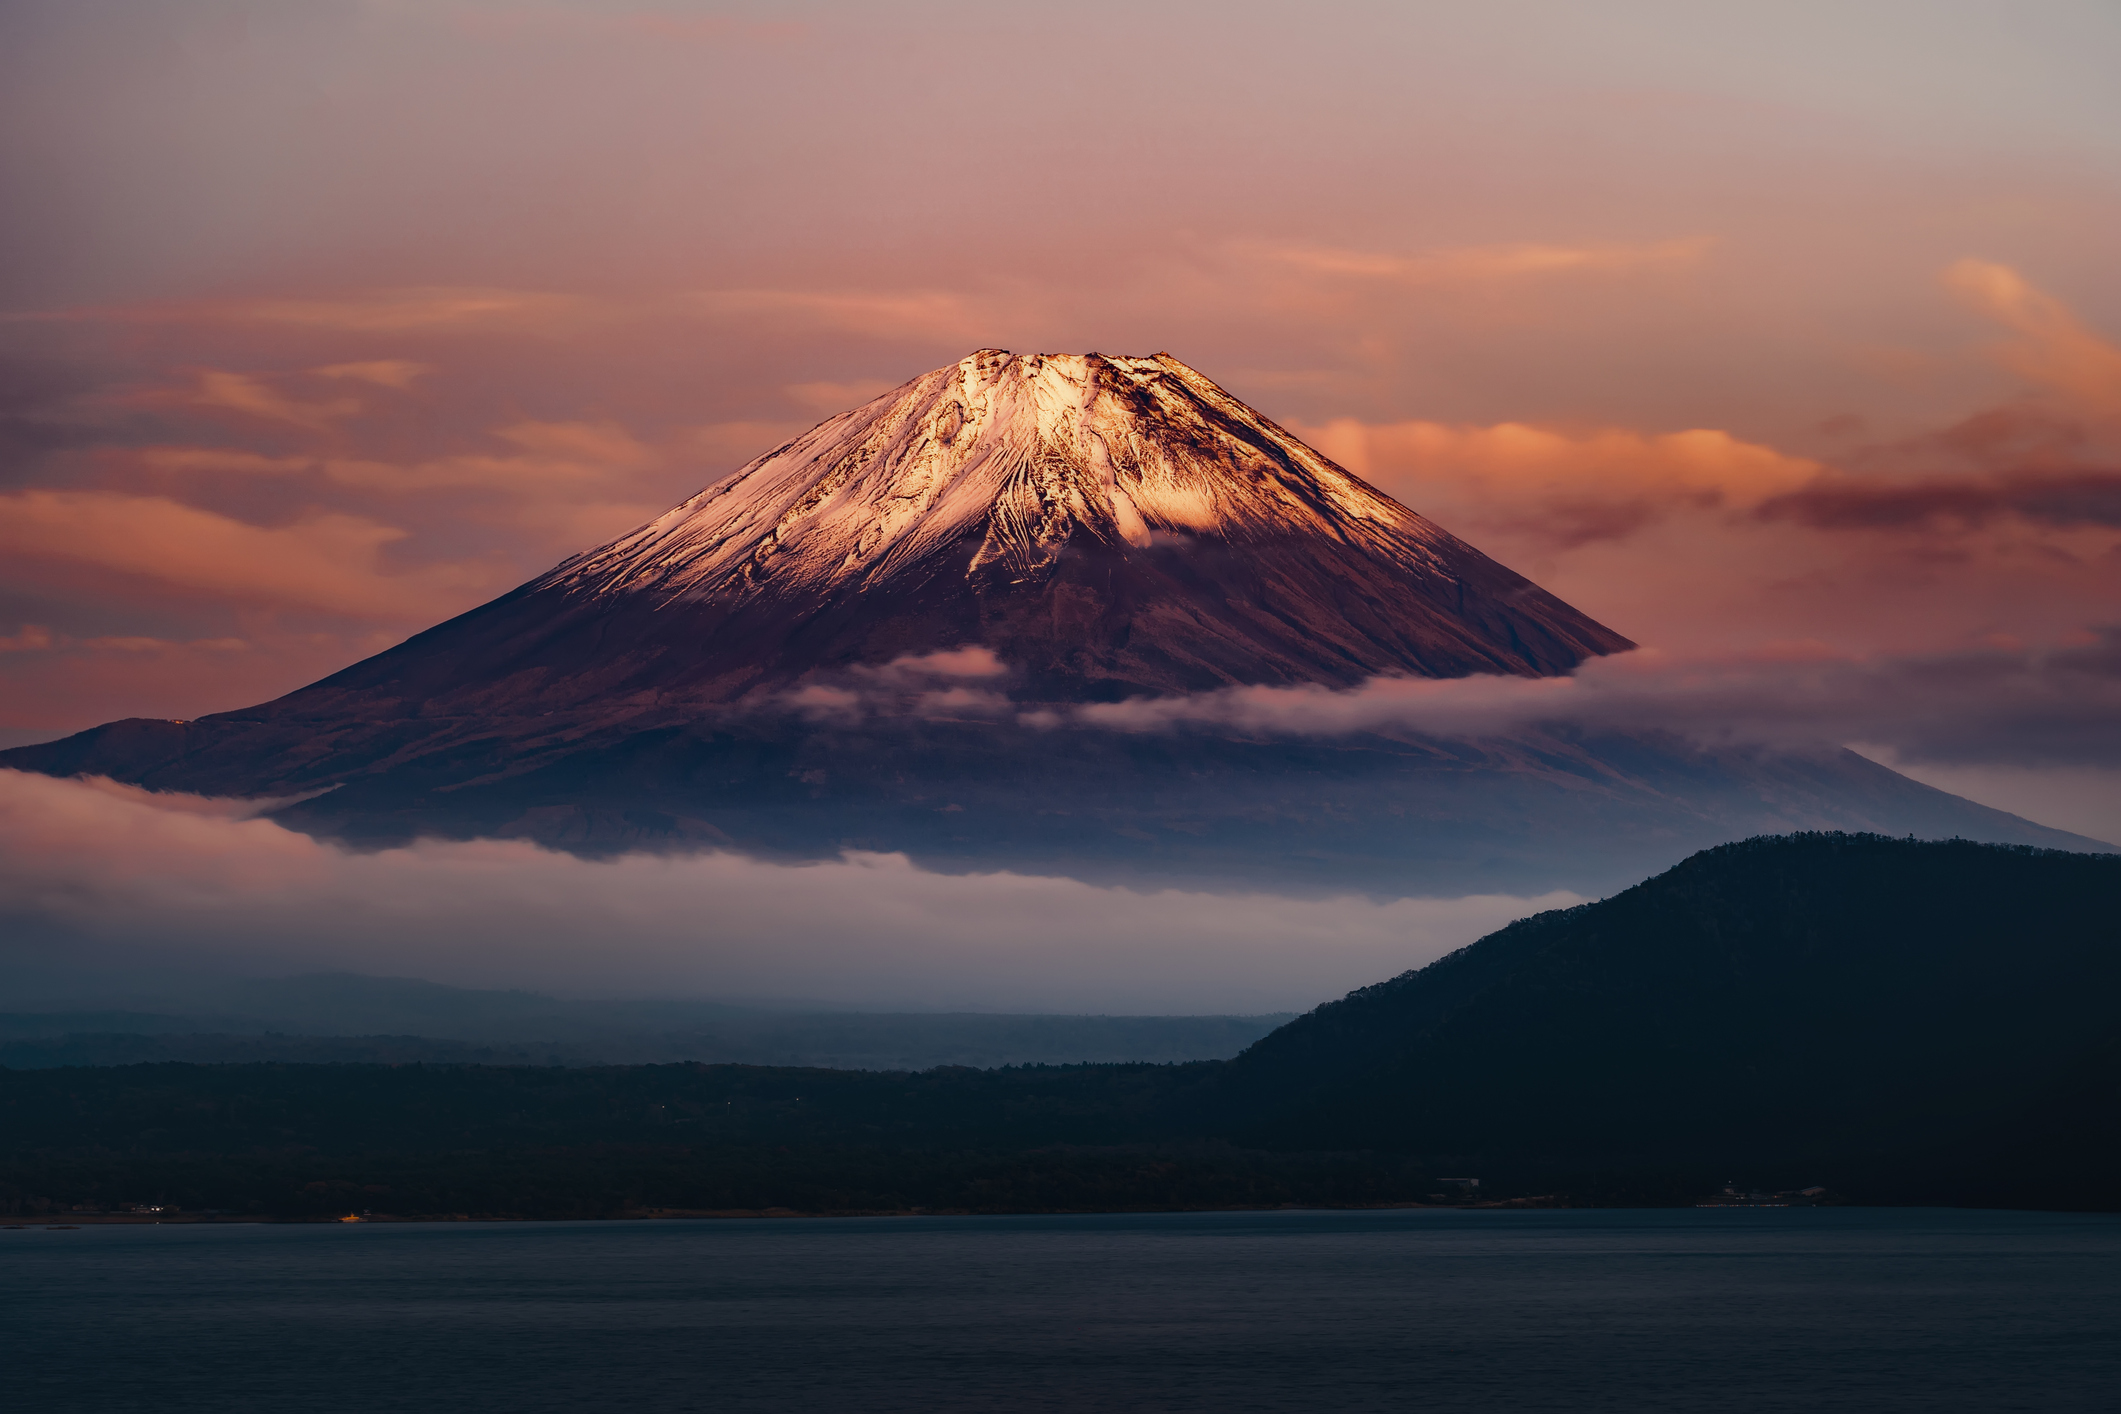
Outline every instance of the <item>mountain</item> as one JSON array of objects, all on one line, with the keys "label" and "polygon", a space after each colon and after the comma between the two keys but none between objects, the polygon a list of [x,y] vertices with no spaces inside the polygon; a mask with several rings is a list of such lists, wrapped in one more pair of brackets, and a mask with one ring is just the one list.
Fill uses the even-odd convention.
[{"label": "mountain", "polygon": [[[720,702],[816,673],[983,645],[1018,699],[1081,702],[1258,683],[1355,683],[1374,674],[1556,673],[1633,645],[1342,470],[1175,358],[1011,354],[986,349],[821,425],[631,534],[571,561],[460,624],[503,649],[484,674],[534,673],[509,696],[553,709],[645,692],[659,701]],[[429,677],[440,643],[401,650],[328,682],[348,691],[409,683],[424,696],[458,686],[460,668]]]},{"label": "mountain", "polygon": [[2121,911],[2121,857],[1836,833],[1755,839],[1710,850],[1605,901],[1527,918],[1437,962],[1321,1007],[1259,1041],[1227,1068],[1225,1123],[1255,1144],[1416,1152],[1464,1168],[1568,1175],[1729,1171],[1794,1184],[1825,1173],[1835,1186],[1960,1202],[2029,1187],[2121,1204],[2110,1166],[2121,1116]]},{"label": "mountain", "polygon": [[398,646],[270,704],[190,722],[135,721],[103,729],[114,752],[171,758],[143,769],[160,783],[271,794],[335,783],[379,753],[403,762],[497,730],[529,751],[594,726],[652,727],[807,684],[862,684],[899,662],[898,677],[1006,691],[1017,701],[1103,701],[1246,684],[1355,683],[1379,673],[1550,675],[1633,645],[1326,460],[1173,357],[1018,356],[987,350],[925,375],[772,451],[645,526]]},{"label": "mountain", "polygon": [[375,846],[427,835],[521,837],[585,853],[706,845],[811,859],[851,848],[906,851],[936,867],[1416,892],[1610,887],[1704,844],[1765,831],[1835,826],[2073,846],[2092,843],[1936,792],[1846,752],[1708,751],[1673,737],[1544,729],[1478,743],[1391,732],[1312,741],[1211,730],[1143,734],[1056,726],[1054,708],[1250,685],[1349,687],[1375,676],[1556,675],[1634,645],[1344,471],[1177,359],[981,352],[820,424],[648,524],[497,599],[275,702],[189,721],[131,719],[0,755],[0,766],[56,774],[97,773],[159,789],[283,799],[275,819],[310,832]]}]

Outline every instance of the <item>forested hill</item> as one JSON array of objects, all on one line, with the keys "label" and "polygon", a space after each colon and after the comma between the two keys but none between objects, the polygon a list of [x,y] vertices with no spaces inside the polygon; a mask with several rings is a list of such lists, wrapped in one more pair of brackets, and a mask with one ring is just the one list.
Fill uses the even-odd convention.
[{"label": "forested hill", "polygon": [[2084,1105],[2110,1107],[2121,1005],[2121,858],[1958,841],[1922,842],[1869,835],[1807,834],[1755,839],[1710,850],[1608,900],[1525,919],[1433,964],[1318,1008],[1252,1045],[1229,1068],[1236,1127],[1256,1141],[1628,1166],[1685,1157],[1737,1165],[1920,1160],[1964,1173],[1999,1159],[1984,1147],[2011,1144],[2010,1165],[2059,1162],[2086,1141]]}]

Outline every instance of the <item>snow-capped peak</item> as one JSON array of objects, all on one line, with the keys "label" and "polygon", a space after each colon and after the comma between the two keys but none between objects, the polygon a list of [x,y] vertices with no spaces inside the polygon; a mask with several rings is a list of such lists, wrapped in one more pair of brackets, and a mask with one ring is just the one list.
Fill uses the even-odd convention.
[{"label": "snow-capped peak", "polygon": [[1172,356],[1026,355],[983,349],[817,426],[621,539],[562,564],[544,582],[555,587],[689,600],[869,588],[949,551],[957,573],[1033,578],[1080,534],[1123,552],[1196,538],[1241,543],[1267,537],[1322,535],[1417,570],[1435,566],[1435,549],[1454,541],[1427,521],[1348,474]]}]

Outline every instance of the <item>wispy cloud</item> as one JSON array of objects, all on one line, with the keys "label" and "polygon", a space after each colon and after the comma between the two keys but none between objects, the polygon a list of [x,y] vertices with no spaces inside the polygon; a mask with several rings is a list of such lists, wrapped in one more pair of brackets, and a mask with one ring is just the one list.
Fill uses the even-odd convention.
[{"label": "wispy cloud", "polygon": [[1515,280],[1561,274],[1624,274],[1646,269],[1692,265],[1704,259],[1716,244],[1707,236],[1638,244],[1579,246],[1532,243],[1516,243],[1454,248],[1398,254],[1298,245],[1259,248],[1266,258],[1311,274],[1421,286]]},{"label": "wispy cloud", "polygon": [[995,653],[981,645],[964,645],[957,648],[896,658],[882,665],[858,666],[828,682],[812,682],[779,696],[772,705],[789,707],[811,721],[851,722],[872,714],[916,716],[931,720],[995,720],[1014,715],[1016,706],[997,686],[1011,670]]},{"label": "wispy cloud", "polygon": [[1836,477],[1766,502],[1758,511],[1763,520],[1788,519],[1819,529],[1906,530],[1937,526],[1981,527],[2007,517],[2055,528],[2086,526],[2121,528],[2121,471],[2087,469],[2070,471],[2031,471],[1995,476],[1956,476],[1894,481]]},{"label": "wispy cloud", "polygon": [[304,402],[291,397],[255,377],[229,371],[207,370],[199,374],[196,388],[187,397],[197,407],[230,410],[263,420],[285,423],[312,430],[324,430],[360,412],[363,405],[356,399],[344,398],[321,402]]},{"label": "wispy cloud", "polygon": [[245,300],[170,308],[166,316],[179,319],[209,318],[364,334],[419,332],[556,332],[611,313],[601,302],[575,294],[472,287],[421,287],[365,293],[345,298],[296,298]]},{"label": "wispy cloud", "polygon": [[55,641],[52,633],[45,626],[33,624],[22,624],[16,634],[0,637],[0,653],[13,652],[36,652],[51,648]]},{"label": "wispy cloud", "polygon": [[[171,300],[129,305],[95,305],[0,315],[0,322],[19,324],[102,324],[137,327],[243,325],[355,335],[412,334],[559,333],[628,315],[630,306],[573,293],[480,287],[422,286],[358,290],[314,296]],[[326,366],[322,371],[377,367],[397,360],[358,360]]]},{"label": "wispy cloud", "polygon": [[0,496],[0,547],[19,562],[57,562],[85,566],[187,592],[273,607],[300,607],[361,618],[430,619],[467,607],[499,587],[493,565],[444,563],[390,574],[381,566],[380,553],[407,533],[396,527],[341,513],[317,513],[280,527],[258,526],[169,499],[112,492],[34,490]]},{"label": "wispy cloud", "polygon": [[409,389],[420,376],[434,371],[433,366],[409,360],[391,359],[331,364],[311,370],[318,376],[333,379],[351,379],[398,390]]},{"label": "wispy cloud", "polygon": [[989,338],[995,320],[963,295],[937,291],[868,292],[756,288],[701,291],[690,297],[701,313],[750,316],[769,315],[870,337],[940,337],[965,342],[968,350]]},{"label": "wispy cloud", "polygon": [[578,500],[584,492],[599,494],[660,461],[659,454],[617,423],[558,423],[524,422],[494,429],[491,435],[512,447],[512,453],[498,455],[466,453],[401,464],[341,457],[323,461],[323,472],[334,482],[369,490],[403,494],[450,489],[474,488],[522,496]]},{"label": "wispy cloud", "polygon": [[1662,730],[1710,743],[1753,742],[1789,747],[1867,743],[1890,747],[1913,762],[2121,766],[2121,629],[2113,627],[2072,646],[2039,651],[2002,647],[1938,654],[1856,658],[1813,644],[1790,644],[1745,654],[1681,656],[1648,651],[1593,661],[1566,678],[1374,679],[1358,688],[1244,687],[1188,696],[1042,710],[1034,724],[1153,733],[1198,728],[1268,734],[1337,735],[1402,732],[1477,739],[1554,726],[1621,731]]},{"label": "wispy cloud", "polygon": [[2005,364],[2033,383],[2058,391],[2088,410],[2110,417],[2121,417],[2121,348],[2084,325],[2062,302],[2037,288],[2014,268],[1997,263],[1968,259],[1953,264],[1944,274],[1946,285],[1964,302],[2017,333],[2018,337],[1998,350]]},{"label": "wispy cloud", "polygon": [[238,448],[167,445],[152,445],[124,451],[123,458],[151,471],[181,473],[228,473],[271,476],[292,474],[314,469],[319,463],[317,458],[305,456],[268,456]]},{"label": "wispy cloud", "polygon": [[1708,428],[1653,434],[1618,428],[1573,432],[1508,423],[1486,426],[1457,426],[1425,421],[1373,425],[1346,419],[1298,430],[1306,440],[1344,466],[1421,508],[1439,493],[1449,504],[1437,512],[1468,533],[1499,529],[1559,550],[1628,537],[1648,525],[1687,509],[1748,509],[1809,484],[1823,472],[1822,464]]}]

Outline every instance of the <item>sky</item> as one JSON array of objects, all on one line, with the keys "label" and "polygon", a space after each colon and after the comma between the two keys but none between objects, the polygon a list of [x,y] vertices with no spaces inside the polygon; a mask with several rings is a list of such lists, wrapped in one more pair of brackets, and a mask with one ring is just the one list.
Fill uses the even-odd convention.
[{"label": "sky", "polygon": [[2110,840],[2121,831],[2121,494],[2121,11],[2103,0],[1436,3],[714,4],[483,0],[14,0],[0,16],[0,743],[39,741],[122,716],[189,717],[275,697],[477,603],[652,516],[810,424],[977,348],[1176,354],[1358,473],[1645,647],[1578,686],[1676,722],[1747,702],[1973,798]]}]

